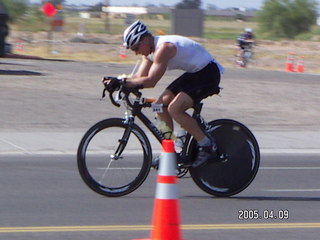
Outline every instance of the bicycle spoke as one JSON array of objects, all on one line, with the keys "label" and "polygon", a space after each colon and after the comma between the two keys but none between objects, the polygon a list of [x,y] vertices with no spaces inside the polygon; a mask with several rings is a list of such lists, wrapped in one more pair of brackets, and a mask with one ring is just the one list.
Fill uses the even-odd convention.
[{"label": "bicycle spoke", "polygon": [[102,181],[104,180],[107,173],[107,172],[110,168],[111,163],[114,161],[111,157],[110,160],[101,177],[99,181],[98,181],[100,185],[102,185]]}]

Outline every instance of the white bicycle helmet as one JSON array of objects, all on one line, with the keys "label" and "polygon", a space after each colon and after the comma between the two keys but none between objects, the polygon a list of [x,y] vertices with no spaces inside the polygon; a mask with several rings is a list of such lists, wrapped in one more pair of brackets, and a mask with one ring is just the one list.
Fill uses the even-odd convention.
[{"label": "white bicycle helmet", "polygon": [[137,20],[132,24],[124,31],[123,40],[123,45],[128,49],[140,42],[139,41],[142,35],[149,32],[145,24],[139,20]]}]

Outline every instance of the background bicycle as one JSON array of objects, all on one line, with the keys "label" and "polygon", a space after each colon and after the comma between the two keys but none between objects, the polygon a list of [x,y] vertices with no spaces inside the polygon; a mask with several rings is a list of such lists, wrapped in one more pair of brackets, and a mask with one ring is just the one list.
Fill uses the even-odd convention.
[{"label": "background bicycle", "polygon": [[249,63],[253,63],[255,62],[254,57],[254,52],[253,50],[254,48],[252,43],[248,43],[244,45],[243,44],[243,49],[240,50],[240,54],[239,52],[236,54],[235,63],[241,67],[246,68]]}]

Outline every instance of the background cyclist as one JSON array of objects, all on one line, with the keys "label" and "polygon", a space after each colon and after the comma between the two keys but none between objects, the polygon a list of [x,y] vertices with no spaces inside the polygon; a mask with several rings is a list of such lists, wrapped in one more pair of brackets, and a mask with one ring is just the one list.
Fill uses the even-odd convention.
[{"label": "background cyclist", "polygon": [[209,160],[217,159],[217,147],[213,139],[209,138],[200,128],[197,122],[186,111],[196,103],[209,96],[219,93],[220,76],[223,72],[223,67],[198,43],[188,38],[175,35],[169,35],[153,36],[148,30],[146,25],[139,20],[129,26],[124,32],[123,38],[125,47],[132,50],[138,55],[142,55],[142,61],[136,74],[131,78],[126,79],[126,86],[133,87],[138,85],[144,88],[153,88],[162,77],[167,69],[180,69],[186,72],[170,84],[158,98],[157,103],[169,105],[167,109],[164,109],[163,113],[158,113],[158,118],[166,123],[169,128],[173,130],[173,119],[179,124],[197,140],[199,147],[199,151],[196,159],[191,167],[197,167],[202,166]]},{"label": "background cyclist", "polygon": [[242,59],[243,55],[243,51],[247,46],[251,48],[255,43],[255,37],[251,28],[245,28],[243,32],[238,36],[237,41],[238,51],[237,55],[241,57],[239,58]]}]

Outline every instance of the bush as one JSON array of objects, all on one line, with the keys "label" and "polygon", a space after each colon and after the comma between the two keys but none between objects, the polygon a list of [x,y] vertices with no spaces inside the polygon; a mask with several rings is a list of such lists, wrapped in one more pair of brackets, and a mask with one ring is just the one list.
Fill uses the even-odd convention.
[{"label": "bush", "polygon": [[28,0],[2,0],[3,3],[7,10],[11,21],[14,21],[21,17],[27,12],[28,8]]},{"label": "bush", "polygon": [[317,3],[312,0],[265,0],[262,10],[258,15],[259,27],[259,31],[263,32],[266,35],[273,38],[289,38],[291,39],[300,34],[308,32],[310,30],[311,26],[315,24],[317,16]]}]

